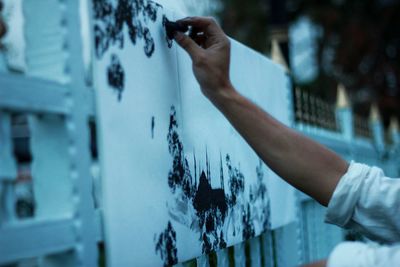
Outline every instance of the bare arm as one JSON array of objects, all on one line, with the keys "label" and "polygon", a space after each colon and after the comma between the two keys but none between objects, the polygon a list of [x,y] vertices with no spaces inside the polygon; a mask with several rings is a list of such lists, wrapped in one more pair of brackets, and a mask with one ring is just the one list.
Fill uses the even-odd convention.
[{"label": "bare arm", "polygon": [[195,17],[182,20],[181,22],[191,26],[198,32],[198,36],[192,39],[181,33],[175,33],[175,40],[188,52],[192,59],[194,73],[204,94],[226,117],[268,166],[289,183],[312,197],[325,206],[328,204],[339,180],[348,168],[348,163],[331,151],[308,138],[297,133],[279,122],[253,103],[239,94],[231,84],[229,75],[230,55],[230,41],[212,18]]},{"label": "bare arm", "polygon": [[327,262],[326,260],[323,260],[313,263],[301,266],[304,267],[325,267],[327,266]]}]

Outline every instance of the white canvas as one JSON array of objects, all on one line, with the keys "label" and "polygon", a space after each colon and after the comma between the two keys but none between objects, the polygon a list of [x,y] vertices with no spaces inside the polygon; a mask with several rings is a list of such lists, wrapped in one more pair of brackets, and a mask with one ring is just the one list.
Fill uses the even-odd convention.
[{"label": "white canvas", "polygon": [[[105,236],[108,266],[161,266],[183,261],[231,245],[260,234],[270,226],[272,217],[270,210],[274,202],[269,198],[271,184],[275,183],[270,172],[223,116],[201,93],[192,72],[191,63],[185,52],[166,37],[163,21],[164,16],[172,20],[182,17],[154,2],[134,0],[127,1],[93,0],[95,51],[94,75],[97,102],[101,173],[103,181]],[[262,71],[263,65],[274,65],[261,56],[234,42],[232,75],[240,90],[253,99],[269,99],[270,95],[258,89],[267,81],[270,74]],[[277,77],[285,78],[282,70],[276,69]],[[240,57],[248,57],[247,61],[241,63],[236,69]],[[241,80],[241,76],[253,77]],[[254,72],[251,67],[258,67]]]},{"label": "white canvas", "polygon": [[[290,127],[291,122],[290,113],[291,108],[290,83],[289,79],[283,68],[256,52],[233,40],[232,39],[231,74],[232,83],[238,91],[282,123]],[[294,221],[296,217],[296,208],[295,189],[285,182],[266,166],[266,184],[268,189],[270,200],[270,210],[271,214],[270,221],[272,230],[288,224]],[[241,145],[246,146],[244,139]]]}]

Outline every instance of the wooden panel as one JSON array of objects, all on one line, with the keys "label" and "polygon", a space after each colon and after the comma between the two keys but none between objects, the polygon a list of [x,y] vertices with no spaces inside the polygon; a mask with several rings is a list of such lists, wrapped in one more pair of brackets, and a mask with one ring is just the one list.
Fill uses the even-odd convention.
[{"label": "wooden panel", "polygon": [[58,219],[60,220],[55,220],[28,222],[21,222],[17,224],[9,225],[10,226],[5,225],[0,228],[0,264],[15,261],[20,259],[44,255],[65,251],[72,248],[75,244],[73,228],[73,221],[70,219]]},{"label": "wooden panel", "polygon": [[65,98],[67,90],[64,86],[54,82],[43,81],[43,80],[33,78],[29,78],[17,75],[10,75],[0,74],[0,82],[1,86],[0,95],[0,109],[8,109],[13,111],[32,112],[46,113],[65,114],[67,113],[67,105]]}]

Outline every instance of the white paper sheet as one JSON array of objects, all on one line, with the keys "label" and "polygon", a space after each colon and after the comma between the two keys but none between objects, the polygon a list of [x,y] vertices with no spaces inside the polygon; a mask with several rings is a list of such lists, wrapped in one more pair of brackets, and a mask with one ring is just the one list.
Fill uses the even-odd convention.
[{"label": "white paper sheet", "polygon": [[[289,195],[287,186],[279,187],[280,192],[271,192],[271,188],[277,189],[276,179],[218,110],[203,96],[193,75],[190,60],[183,50],[167,40],[163,24],[163,15],[172,20],[183,17],[151,1],[116,1],[94,0],[95,50],[96,55],[94,80],[97,93],[98,120],[101,172],[103,181],[105,232],[108,266],[161,266],[190,259],[213,250],[232,245],[259,234],[270,226],[275,213],[284,213],[275,225],[287,222],[293,217],[282,211],[282,193]],[[234,83],[246,95],[258,101],[266,100],[265,106],[287,123],[286,113],[282,113],[283,105],[272,108],[268,103],[282,100],[282,93],[271,93],[261,88],[273,79],[275,88],[285,92],[283,71],[256,53],[234,42],[233,47],[232,72]],[[270,195],[279,197],[278,201],[270,200]]]},{"label": "white paper sheet", "polygon": [[[288,86],[290,86],[288,77],[283,68],[275,64],[265,57],[235,41],[232,41],[231,74],[232,83],[240,93],[244,95],[285,125],[290,126],[290,98]],[[296,217],[296,208],[295,189],[280,178],[271,170],[267,166],[268,172],[266,182],[270,198],[271,218],[271,228],[276,229],[294,221]]]},{"label": "white paper sheet", "polygon": [[[143,16],[144,8],[138,11],[139,15],[131,30],[137,30],[136,44],[130,39],[128,25],[124,23],[118,37],[114,40],[103,37],[97,51],[96,72],[95,78],[97,91],[99,124],[101,168],[103,181],[105,220],[105,236],[107,247],[109,266],[154,266],[161,265],[161,259],[156,253],[156,235],[168,226],[169,217],[166,207],[166,200],[170,194],[166,181],[172,165],[172,159],[168,149],[167,139],[171,112],[176,114],[176,121],[180,121],[176,57],[176,50],[168,47],[162,25],[163,8],[153,5],[158,17],[153,22],[148,15]],[[102,21],[94,20],[106,36],[107,24]],[[108,47],[104,51],[99,48]],[[111,7],[116,10],[116,4]],[[151,51],[154,43],[154,52]]]}]

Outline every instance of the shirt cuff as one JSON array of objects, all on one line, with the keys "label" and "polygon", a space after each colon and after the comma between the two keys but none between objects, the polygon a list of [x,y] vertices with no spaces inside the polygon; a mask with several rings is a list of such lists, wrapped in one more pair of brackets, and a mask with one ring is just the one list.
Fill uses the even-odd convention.
[{"label": "shirt cuff", "polygon": [[352,161],[350,164],[349,168],[342,178],[340,180],[332,196],[328,206],[325,218],[325,222],[337,225],[341,227],[345,227],[351,219],[357,202],[360,198],[361,190],[359,190],[362,182],[368,174],[370,170],[370,167],[364,164],[356,163]]},{"label": "shirt cuff", "polygon": [[373,265],[368,264],[374,261],[368,257],[372,257],[368,251],[368,247],[366,244],[358,242],[344,242],[335,247],[335,248],[330,255],[327,263],[327,267],[364,267],[368,266],[369,267]]}]

